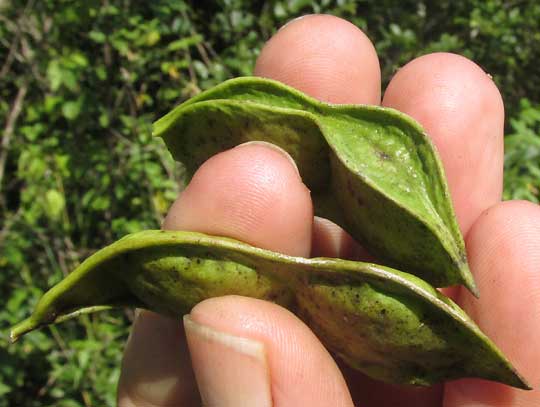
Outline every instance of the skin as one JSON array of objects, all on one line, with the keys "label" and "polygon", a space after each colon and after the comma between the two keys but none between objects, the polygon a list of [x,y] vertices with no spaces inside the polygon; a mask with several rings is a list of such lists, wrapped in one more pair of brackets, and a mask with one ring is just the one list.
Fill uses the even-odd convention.
[{"label": "skin", "polygon": [[[481,299],[477,300],[464,290],[452,290],[451,294],[503,351],[536,390],[540,385],[540,347],[530,345],[540,336],[540,207],[531,203],[515,201],[501,202],[502,181],[504,109],[500,93],[488,75],[470,60],[453,54],[438,53],[419,57],[400,69],[388,85],[382,104],[402,111],[414,117],[427,129],[442,157],[461,229],[465,236],[470,265],[480,290]],[[540,391],[526,392],[496,383],[473,379],[464,379],[425,389],[405,388],[376,382],[343,366],[330,355],[305,325],[287,310],[273,304],[243,297],[223,297],[204,301],[194,308],[189,317],[191,321],[219,332],[254,340],[265,348],[265,362],[253,367],[253,377],[263,370],[270,388],[256,388],[259,393],[269,392],[274,406],[302,405],[319,406],[399,406],[540,406]],[[366,253],[345,233],[329,221],[314,218],[310,195],[287,156],[267,146],[252,143],[218,154],[205,162],[171,208],[162,228],[191,230],[229,236],[262,247],[297,256],[330,256],[363,259]],[[318,15],[295,20],[285,26],[266,44],[257,62],[254,74],[279,80],[322,100],[337,103],[380,104],[380,71],[377,56],[369,39],[353,25],[337,17]],[[156,405],[192,406],[200,404],[195,372],[205,393],[212,382],[202,373],[217,364],[228,372],[245,367],[245,361],[225,353],[214,353],[204,340],[188,331],[189,348],[182,323],[148,312],[140,312],[137,317],[125,352],[118,397],[120,406]],[[237,379],[235,384],[250,388],[250,376]],[[216,405],[229,405],[223,400],[213,400]]]}]

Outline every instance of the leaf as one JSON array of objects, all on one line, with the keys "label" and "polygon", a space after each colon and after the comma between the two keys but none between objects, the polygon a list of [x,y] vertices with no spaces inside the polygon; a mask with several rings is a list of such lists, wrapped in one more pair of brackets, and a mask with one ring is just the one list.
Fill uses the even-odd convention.
[{"label": "leaf", "polygon": [[81,52],[75,52],[71,54],[70,53],[69,59],[74,65],[80,68],[84,68],[88,66],[88,60],[86,56]]},{"label": "leaf", "polygon": [[77,91],[79,87],[79,85],[77,77],[78,74],[74,70],[70,69],[62,69],[62,84],[71,91]]},{"label": "leaf", "polygon": [[57,91],[62,83],[62,77],[63,71],[61,68],[58,60],[53,60],[48,64],[47,71],[47,78],[51,87],[52,91]]},{"label": "leaf", "polygon": [[12,391],[12,388],[9,386],[1,382],[0,383],[0,396],[2,396]]},{"label": "leaf", "polygon": [[104,43],[106,39],[106,35],[102,32],[98,31],[90,31],[88,34],[89,38],[93,41],[97,43]]},{"label": "leaf", "polygon": [[147,32],[145,39],[145,45],[150,47],[153,46],[159,42],[161,38],[159,31],[154,30]]},{"label": "leaf", "polygon": [[62,113],[64,117],[68,120],[73,120],[77,118],[79,116],[81,108],[81,102],[82,101],[79,100],[75,101],[71,101],[65,102],[62,106]]},{"label": "leaf", "polygon": [[196,45],[202,42],[203,41],[203,37],[202,36],[197,34],[197,35],[190,36],[182,38],[178,40],[172,42],[166,47],[170,51],[176,51],[189,48],[191,46]]},{"label": "leaf", "polygon": [[51,189],[46,192],[45,196],[44,205],[45,212],[48,218],[52,221],[56,221],[60,219],[64,210],[65,206],[65,199],[63,194],[59,190]]},{"label": "leaf", "polygon": [[105,112],[101,113],[98,120],[101,127],[106,128],[109,126],[110,122],[109,118],[109,114]]}]

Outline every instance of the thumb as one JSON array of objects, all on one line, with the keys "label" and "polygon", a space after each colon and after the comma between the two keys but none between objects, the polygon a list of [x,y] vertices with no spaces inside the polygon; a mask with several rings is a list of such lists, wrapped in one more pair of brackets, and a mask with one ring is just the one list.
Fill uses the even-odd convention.
[{"label": "thumb", "polygon": [[237,296],[229,296],[208,300],[198,304],[184,320],[185,329],[194,369],[204,405],[213,406],[314,406],[352,406],[352,402],[342,374],[327,351],[305,324],[289,311],[270,302]]}]

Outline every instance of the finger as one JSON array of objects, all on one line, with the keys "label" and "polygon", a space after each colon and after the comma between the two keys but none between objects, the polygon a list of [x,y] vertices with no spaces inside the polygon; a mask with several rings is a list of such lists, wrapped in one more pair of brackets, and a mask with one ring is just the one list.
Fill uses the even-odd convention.
[{"label": "finger", "polygon": [[183,229],[232,237],[262,248],[298,256],[306,256],[310,250],[313,214],[310,193],[302,181],[292,158],[278,147],[268,143],[255,142],[243,145],[210,158],[195,174],[190,184],[173,205],[165,220],[170,229]]},{"label": "finger", "polygon": [[186,332],[202,397],[206,405],[233,406],[273,406],[277,407],[292,406],[352,406],[352,402],[342,375],[330,355],[307,326],[289,311],[269,302],[241,297],[229,296],[205,301],[195,306],[186,322]]},{"label": "finger", "polygon": [[537,341],[540,336],[540,206],[525,201],[509,201],[497,205],[484,212],[473,226],[467,238],[467,248],[470,254],[470,264],[482,295],[480,302],[461,290],[458,300],[467,312],[478,324],[484,333],[496,343],[518,370],[529,382],[535,390],[531,391],[518,390],[498,383],[469,379],[448,383],[445,389],[445,406],[517,406],[524,407],[540,405],[540,369],[540,348]]},{"label": "finger", "polygon": [[[252,144],[242,146],[214,156],[201,166],[188,186],[171,208],[164,224],[164,228],[191,230],[233,237],[261,247],[297,255],[307,255],[310,249],[312,210],[309,192],[303,184],[289,156],[272,146]],[[119,388],[119,404],[124,406],[151,404],[156,405],[192,405],[197,396],[191,367],[186,361],[186,349],[183,341],[184,335],[180,321],[172,320],[150,313],[142,313],[138,319],[126,348]]]},{"label": "finger", "polygon": [[[380,72],[379,61],[373,45],[366,35],[359,29],[348,21],[329,15],[309,15],[291,21],[278,31],[263,48],[257,61],[254,73],[259,76],[275,79],[294,87],[320,100],[333,103],[380,104]],[[364,252],[343,229],[331,222],[317,217],[314,225],[313,256],[354,258]]]},{"label": "finger", "polygon": [[369,262],[374,262],[375,258],[364,248],[357,243],[344,229],[327,219],[319,217],[315,217],[313,227],[312,249],[311,254],[314,257],[334,257],[353,260]]},{"label": "finger", "polygon": [[263,48],[255,66],[255,75],[271,78],[290,85],[320,100],[333,103],[353,103],[380,104],[380,71],[378,58],[371,42],[363,32],[348,21],[329,15],[308,15],[292,21],[280,29]]},{"label": "finger", "polygon": [[[294,20],[279,31],[264,47],[256,65],[255,74],[281,81],[323,101],[334,103],[380,104],[380,73],[379,62],[373,45],[361,30],[345,20],[327,15],[313,15]],[[315,218],[312,255],[324,255],[330,257],[366,258],[366,254],[341,228],[329,221]],[[407,405],[406,393],[417,406],[426,406],[433,405],[433,400],[440,398],[441,387],[411,393],[402,387],[390,386],[380,383],[377,401],[379,406],[391,405],[395,397],[391,396],[397,391],[401,393],[403,405]],[[355,402],[363,406],[362,394],[374,388],[360,375],[349,375],[349,386],[356,395]]]},{"label": "finger", "polygon": [[180,320],[165,317],[155,313],[141,310],[138,313],[125,349],[118,389],[118,407],[135,407],[147,405],[158,406],[191,406],[200,405],[200,399],[195,379],[191,367],[191,361],[187,346],[185,337]]},{"label": "finger", "polygon": [[408,406],[428,406],[437,407],[441,406],[442,400],[442,386],[420,387],[407,386],[385,383],[366,376],[360,372],[358,372],[340,362],[340,368],[344,374],[352,394],[353,400],[362,400],[360,405],[368,407],[370,406],[385,407]]},{"label": "finger", "polygon": [[444,53],[436,53],[417,58],[400,69],[391,81],[384,95],[383,105],[397,109],[411,116],[420,122],[424,127],[436,146],[443,162],[459,224],[465,235],[472,224],[484,210],[500,201],[502,190],[504,110],[500,93],[490,77],[478,66],[466,58],[454,54]]}]

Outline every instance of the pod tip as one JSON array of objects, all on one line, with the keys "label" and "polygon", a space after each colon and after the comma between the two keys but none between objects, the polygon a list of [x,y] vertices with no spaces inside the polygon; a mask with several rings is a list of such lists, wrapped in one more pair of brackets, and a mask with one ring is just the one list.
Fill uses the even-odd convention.
[{"label": "pod tip", "polygon": [[513,368],[512,369],[513,376],[509,381],[505,382],[505,383],[511,386],[524,390],[528,391],[533,390],[533,388],[522,375]]},{"label": "pod tip", "polygon": [[471,292],[474,297],[478,299],[480,295],[479,290],[474,280],[474,278],[467,263],[466,260],[459,265],[460,272],[463,285]]},{"label": "pod tip", "polygon": [[11,328],[9,336],[11,343],[17,342],[20,337],[31,331],[35,330],[39,326],[31,318],[27,318]]},{"label": "pod tip", "polygon": [[523,385],[522,389],[528,391],[533,390],[533,388],[530,384],[525,381],[523,381]]},{"label": "pod tip", "polygon": [[479,290],[474,281],[470,281],[472,282],[467,282],[465,285],[466,287],[472,294],[475,298],[479,299],[480,295]]}]

